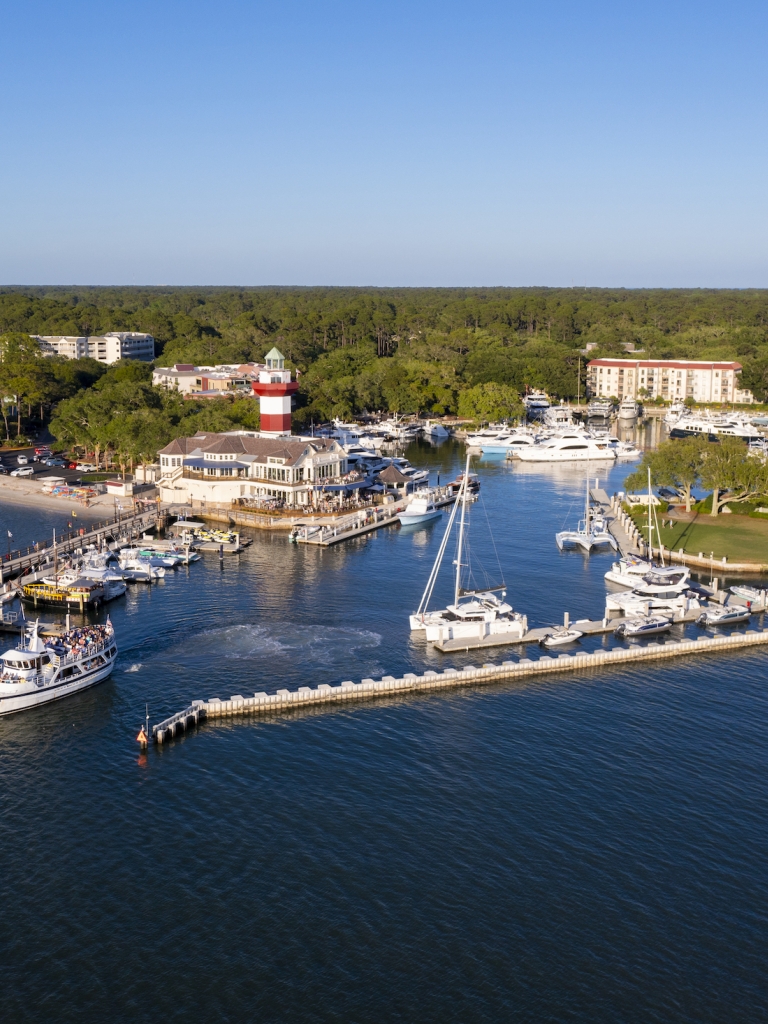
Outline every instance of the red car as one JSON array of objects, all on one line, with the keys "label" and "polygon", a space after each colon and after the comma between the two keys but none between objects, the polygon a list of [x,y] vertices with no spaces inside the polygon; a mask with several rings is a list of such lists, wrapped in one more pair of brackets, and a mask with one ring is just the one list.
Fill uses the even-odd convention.
[{"label": "red car", "polygon": [[50,447],[46,446],[36,447],[34,448],[35,455],[44,455],[48,456],[52,453]]},{"label": "red car", "polygon": [[66,468],[71,469],[77,469],[79,463],[71,461],[67,461],[66,464]]}]

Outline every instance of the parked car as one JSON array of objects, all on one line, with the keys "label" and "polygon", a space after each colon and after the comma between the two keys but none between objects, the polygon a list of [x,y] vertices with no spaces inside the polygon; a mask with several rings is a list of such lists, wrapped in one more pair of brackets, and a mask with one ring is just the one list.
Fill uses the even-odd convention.
[{"label": "parked car", "polygon": [[16,460],[19,465],[24,465],[28,464],[29,460],[27,455],[21,454],[17,456]]},{"label": "parked car", "polygon": [[6,467],[2,465],[0,465],[0,475],[8,475],[8,471]]},{"label": "parked car", "polygon": [[83,472],[96,472],[97,468],[95,464],[86,462],[78,462],[74,468]]},{"label": "parked car", "polygon": [[56,457],[52,457],[45,460],[45,465],[51,467],[63,467],[66,465],[64,460]]},{"label": "parked car", "polygon": [[34,475],[34,470],[32,466],[22,466],[10,472],[10,476],[17,477],[25,477]]},{"label": "parked car", "polygon": [[65,467],[71,470],[77,469],[78,467],[78,463],[74,461],[66,461]]}]

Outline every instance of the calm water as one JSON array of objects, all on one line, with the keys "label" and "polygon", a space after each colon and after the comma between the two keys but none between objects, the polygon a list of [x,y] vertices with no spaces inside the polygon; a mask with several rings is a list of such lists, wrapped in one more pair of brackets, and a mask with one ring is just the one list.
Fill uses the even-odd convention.
[{"label": "calm water", "polygon": [[[154,720],[191,699],[499,659],[507,652],[445,658],[410,640],[406,616],[417,604],[443,530],[439,521],[420,530],[390,529],[327,551],[290,545],[285,537],[259,534],[245,554],[224,563],[208,557],[151,589],[134,588],[110,609],[122,644],[118,668],[110,682],[56,706],[0,721],[0,842],[3,951],[0,957],[0,1015],[7,1021],[145,1020],[354,1022],[609,1021],[756,1021],[768,1019],[765,973],[768,944],[768,757],[765,653],[734,654],[293,714],[271,721],[220,722],[141,758],[134,740],[147,700]],[[536,470],[485,459],[480,465],[483,501],[472,507],[472,556],[497,576],[496,556],[483,523],[488,515],[512,603],[537,623],[602,613],[608,556],[560,555],[553,532],[579,518],[584,470]],[[410,454],[446,477],[457,470],[461,448],[444,447]],[[3,509],[11,530],[34,527],[34,513]],[[627,468],[616,467],[601,476],[608,490],[618,489]],[[448,598],[451,582],[445,572],[437,599]]]}]

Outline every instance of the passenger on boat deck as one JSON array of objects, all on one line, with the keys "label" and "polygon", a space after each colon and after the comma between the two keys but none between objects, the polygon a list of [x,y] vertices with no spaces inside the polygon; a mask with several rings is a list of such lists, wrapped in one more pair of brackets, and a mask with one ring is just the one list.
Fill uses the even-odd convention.
[{"label": "passenger on boat deck", "polygon": [[56,647],[62,645],[74,653],[82,651],[91,646],[107,639],[111,632],[106,625],[97,624],[92,626],[78,627],[70,630],[60,636],[47,641],[47,646]]}]

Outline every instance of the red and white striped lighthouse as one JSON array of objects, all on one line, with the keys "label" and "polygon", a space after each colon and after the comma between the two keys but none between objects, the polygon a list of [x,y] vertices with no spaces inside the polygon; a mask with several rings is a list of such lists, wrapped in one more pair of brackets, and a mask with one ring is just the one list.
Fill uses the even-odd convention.
[{"label": "red and white striped lighthouse", "polygon": [[260,397],[260,433],[266,436],[278,437],[291,434],[291,409],[292,395],[298,390],[299,384],[291,381],[291,371],[285,368],[285,359],[276,347],[266,355],[266,368],[259,373],[259,379],[252,384],[253,391]]}]

